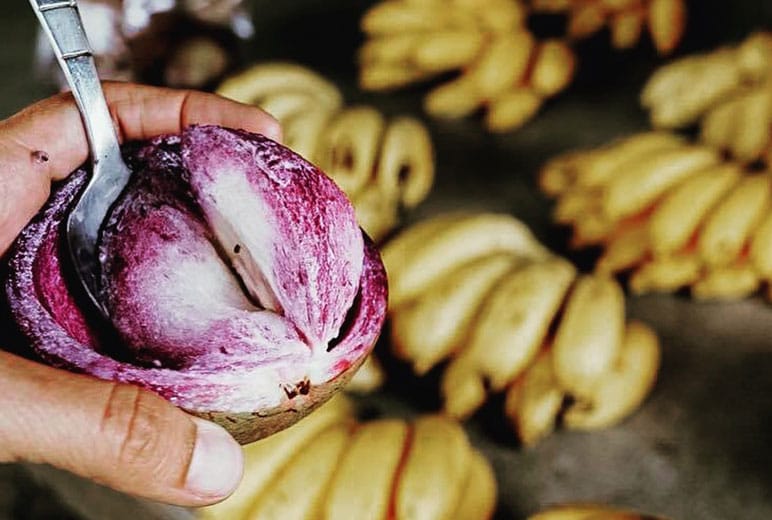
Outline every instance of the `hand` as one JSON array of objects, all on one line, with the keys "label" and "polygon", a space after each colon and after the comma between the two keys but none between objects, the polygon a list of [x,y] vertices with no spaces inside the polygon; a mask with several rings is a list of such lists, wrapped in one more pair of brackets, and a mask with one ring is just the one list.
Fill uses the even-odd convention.
[{"label": "hand", "polygon": [[[188,415],[154,394],[129,385],[111,383],[50,368],[0,351],[0,462],[23,461],[51,464],[130,494],[179,505],[200,506],[220,501],[233,491],[241,478],[243,465],[241,449],[225,430],[211,423]],[[64,178],[88,158],[87,141],[74,100],[68,93],[38,103],[0,123],[0,255],[4,253],[26,223],[38,211],[49,195],[51,181]],[[278,140],[281,134],[277,122],[264,112],[213,95],[107,82],[104,90],[121,140],[143,139],[166,133],[175,133],[191,123],[212,123],[258,132]]]}]

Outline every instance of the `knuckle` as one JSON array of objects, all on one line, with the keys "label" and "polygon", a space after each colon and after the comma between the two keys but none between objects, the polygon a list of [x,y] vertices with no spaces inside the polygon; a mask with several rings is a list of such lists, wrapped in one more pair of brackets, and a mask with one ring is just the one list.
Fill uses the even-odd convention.
[{"label": "knuckle", "polygon": [[162,427],[164,412],[163,404],[159,398],[136,387],[129,385],[116,384],[113,388],[106,409],[102,428],[109,431],[114,435],[115,443],[115,455],[120,465],[134,466],[140,464],[155,463],[154,459],[162,455]]}]

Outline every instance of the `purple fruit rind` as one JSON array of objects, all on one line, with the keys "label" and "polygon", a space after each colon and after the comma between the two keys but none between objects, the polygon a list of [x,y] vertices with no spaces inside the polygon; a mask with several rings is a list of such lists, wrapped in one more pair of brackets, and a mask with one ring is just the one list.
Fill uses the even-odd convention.
[{"label": "purple fruit rind", "polygon": [[[127,363],[112,344],[103,346],[70,292],[60,263],[63,247],[62,222],[85,181],[85,170],[78,170],[56,188],[43,211],[22,232],[11,255],[6,290],[13,317],[37,353],[50,365],[108,380],[134,384],[152,390],[186,410],[201,414],[247,414],[262,410],[281,411],[311,407],[304,400],[309,389],[336,382],[349,367],[358,366],[371,349],[382,327],[386,308],[386,277],[377,250],[355,225],[353,210],[343,194],[320,172],[288,150],[260,136],[212,127],[192,127],[179,136],[160,138],[130,152],[135,178],[105,227],[103,248],[105,296],[117,329],[136,359]],[[283,314],[257,308],[245,296],[228,293],[233,287],[218,286],[207,301],[163,302],[162,294],[148,292],[147,286],[183,267],[158,261],[162,255],[205,262],[220,261],[221,274],[228,271],[218,254],[205,203],[199,204],[206,191],[207,168],[189,167],[199,154],[190,150],[215,141],[205,154],[218,164],[228,164],[218,146],[241,144],[237,164],[246,169],[244,149],[252,153],[254,166],[244,174],[259,193],[271,190],[263,199],[277,225],[293,242],[284,246],[273,244],[280,263],[275,279],[296,274],[316,258],[325,274],[306,278],[310,285],[277,284],[274,289],[282,305]],[[180,310],[177,304],[203,312],[189,320],[162,314]],[[345,250],[341,260],[335,248],[351,249],[351,227],[357,232],[359,253]],[[163,325],[187,323],[194,329],[178,330]],[[284,212],[281,204],[293,206],[293,212]],[[292,228],[292,218],[300,218],[297,229]],[[157,273],[149,274],[154,261]]]}]

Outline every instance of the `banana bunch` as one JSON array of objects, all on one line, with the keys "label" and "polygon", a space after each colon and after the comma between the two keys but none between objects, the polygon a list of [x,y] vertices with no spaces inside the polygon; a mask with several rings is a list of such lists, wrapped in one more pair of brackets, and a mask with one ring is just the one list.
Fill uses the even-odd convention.
[{"label": "banana bunch", "polygon": [[463,429],[456,422],[437,416],[423,416],[410,423],[400,419],[382,419],[356,423],[352,402],[338,396],[294,426],[269,438],[245,447],[245,473],[239,488],[230,498],[216,505],[201,509],[199,517],[206,520],[221,520],[387,519],[485,519],[491,517],[496,503],[496,483],[491,466],[482,454],[472,448]]},{"label": "banana bunch", "polygon": [[597,149],[567,153],[548,162],[542,171],[540,180],[543,191],[558,198],[553,217],[558,223],[573,226],[573,246],[601,245],[603,251],[595,269],[601,274],[631,271],[629,285],[635,293],[655,291],[670,292],[688,286],[696,299],[730,299],[744,297],[757,291],[762,283],[772,279],[772,177],[769,171],[752,172],[733,162],[726,162],[714,148],[699,144],[691,144],[673,134],[655,131],[633,135]]},{"label": "banana bunch", "polygon": [[521,126],[534,115],[545,100],[563,90],[574,76],[574,53],[563,41],[555,39],[537,41],[525,26],[526,10],[518,0],[384,0],[368,10],[362,19],[361,26],[368,39],[360,51],[360,87],[366,90],[390,90],[453,72],[459,72],[458,77],[430,91],[424,99],[425,110],[431,115],[448,118],[464,117],[484,107],[486,112],[485,123],[490,131],[505,131]]},{"label": "banana bunch", "polygon": [[282,126],[286,145],[318,166],[335,180],[353,202],[360,224],[375,241],[381,240],[396,224],[401,210],[414,207],[426,198],[434,180],[433,146],[428,132],[420,121],[409,117],[398,117],[388,121],[377,109],[364,106],[344,107],[342,95],[335,85],[315,72],[296,64],[277,62],[256,65],[224,81],[218,90],[219,94],[241,102],[258,105],[278,119]]},{"label": "banana bunch", "polygon": [[567,29],[568,37],[575,40],[589,37],[605,27],[610,31],[612,45],[619,50],[634,47],[640,39],[644,28],[647,28],[655,47],[660,54],[667,54],[674,50],[684,33],[686,20],[686,8],[684,0],[530,0],[529,5],[534,12],[545,13],[564,13],[568,16]]},{"label": "banana bunch", "polygon": [[578,276],[572,264],[543,248],[524,224],[508,215],[489,213],[451,213],[420,222],[387,243],[381,252],[390,280],[389,303],[392,339],[396,356],[410,362],[415,372],[420,376],[448,358],[441,384],[444,413],[456,418],[467,418],[483,404],[489,392],[506,392],[505,411],[524,445],[534,444],[553,429],[560,415],[568,428],[591,429],[612,425],[634,411],[650,392],[655,380],[660,358],[657,336],[646,326],[637,322],[626,323],[624,297],[618,282],[601,275]]},{"label": "banana bunch", "polygon": [[662,520],[661,517],[657,517],[642,513],[599,505],[589,504],[567,504],[552,507],[529,517],[528,520]]},{"label": "banana bunch", "polygon": [[653,127],[667,129],[685,127],[699,122],[701,127],[701,140],[726,151],[742,162],[753,162],[765,156],[768,164],[772,150],[772,32],[752,34],[739,45],[721,48],[709,53],[686,57],[664,66],[654,73],[645,86],[641,96],[642,105],[649,111]]}]

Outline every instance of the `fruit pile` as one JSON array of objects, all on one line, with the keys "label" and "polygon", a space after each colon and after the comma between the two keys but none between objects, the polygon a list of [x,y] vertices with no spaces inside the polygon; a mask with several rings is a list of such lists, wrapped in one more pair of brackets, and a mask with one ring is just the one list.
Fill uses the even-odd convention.
[{"label": "fruit pile", "polygon": [[359,55],[361,66],[359,85],[366,90],[389,90],[432,78],[448,72],[459,71],[459,76],[427,93],[424,104],[430,115],[451,118],[465,117],[484,106],[486,127],[493,131],[503,131],[518,127],[533,117],[546,98],[553,96],[565,88],[571,80],[574,68],[574,54],[565,42],[554,39],[538,42],[525,26],[526,11],[522,4],[513,0],[496,0],[437,2],[413,2],[406,0],[387,0],[372,7],[363,17],[361,26],[368,38]]},{"label": "fruit pile", "polygon": [[650,36],[655,47],[660,54],[667,54],[673,51],[680,41],[685,28],[686,8],[684,0],[529,0],[528,4],[534,13],[560,13],[568,16],[566,35],[572,39],[580,39],[588,37],[607,27],[610,32],[612,45],[618,49],[628,49],[638,44],[644,28],[648,29]]},{"label": "fruit pile", "polygon": [[[377,91],[390,90],[439,77],[449,73],[457,73],[456,77],[430,91],[424,99],[425,110],[431,115],[447,118],[465,117],[481,109],[485,110],[485,126],[492,131],[505,131],[520,127],[533,117],[546,100],[565,89],[573,77],[576,59],[569,40],[588,36],[606,25],[610,26],[615,47],[626,48],[637,44],[644,25],[648,27],[656,47],[663,54],[672,51],[680,40],[685,26],[685,8],[682,0],[535,0],[527,4],[514,0],[468,0],[438,1],[384,0],[368,10],[360,22],[367,39],[359,53],[361,89]],[[569,16],[567,39],[540,39],[535,37],[526,24],[530,12],[567,12]]]},{"label": "fruit pile", "polygon": [[649,110],[652,124],[655,128],[672,129],[686,127],[699,122],[701,127],[701,138],[704,142],[726,151],[742,162],[753,162],[765,156],[768,164],[772,150],[772,33],[755,33],[738,45],[721,48],[709,53],[685,57],[661,68],[651,77],[642,92],[642,104]]},{"label": "fruit pile", "polygon": [[597,149],[569,152],[548,162],[541,173],[541,187],[547,193],[558,198],[553,219],[573,228],[573,246],[599,245],[603,250],[596,269],[600,273],[630,272],[629,285],[634,292],[668,292],[689,286],[693,296],[700,299],[739,298],[756,292],[763,283],[772,279],[772,178],[769,171],[750,171],[737,163],[725,161],[717,150],[706,145],[692,144],[678,136],[664,132],[648,132],[630,136]]},{"label": "fruit pile", "polygon": [[302,422],[270,438],[245,447],[246,466],[243,481],[235,493],[223,503],[200,510],[203,519],[231,520],[250,519],[271,520],[398,518],[422,520],[445,519],[470,520],[491,518],[496,502],[496,484],[491,466],[483,456],[471,447],[463,429],[454,421],[436,416],[422,416],[411,422],[400,419],[385,419],[357,422],[350,402],[339,395]]},{"label": "fruit pile", "polygon": [[451,214],[439,216],[416,224],[385,245],[382,253],[390,281],[389,310],[391,320],[392,342],[397,356],[410,362],[419,376],[450,357],[440,384],[446,415],[465,419],[483,405],[489,392],[507,391],[506,412],[524,445],[535,443],[553,429],[560,415],[568,428],[589,429],[611,426],[633,412],[647,396],[655,381],[660,355],[657,337],[647,326],[636,322],[625,323],[624,295],[616,281],[600,275],[578,276],[570,263],[553,255],[538,243],[526,226],[507,214]]},{"label": "fruit pile", "polygon": [[359,224],[377,242],[396,226],[401,211],[416,206],[426,198],[433,183],[434,175],[433,145],[427,130],[421,122],[411,117],[399,117],[388,120],[376,109],[366,106],[344,107],[341,93],[333,83],[307,68],[292,63],[266,63],[256,65],[226,80],[218,90],[218,94],[246,103],[258,105],[278,119],[282,126],[286,145],[318,166],[334,180],[354,203]]}]

